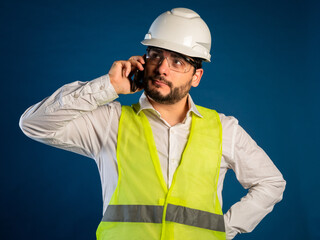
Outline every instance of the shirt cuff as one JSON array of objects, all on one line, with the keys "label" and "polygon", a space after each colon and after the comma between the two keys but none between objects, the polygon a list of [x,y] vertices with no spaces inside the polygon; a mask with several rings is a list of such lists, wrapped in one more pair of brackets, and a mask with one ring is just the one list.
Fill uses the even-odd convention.
[{"label": "shirt cuff", "polygon": [[100,106],[112,101],[117,98],[119,97],[115,90],[113,86],[110,82],[110,79],[108,74],[106,74],[96,79],[91,82],[91,87],[94,89],[98,87],[100,91],[96,91],[99,93],[94,96],[98,105]]}]

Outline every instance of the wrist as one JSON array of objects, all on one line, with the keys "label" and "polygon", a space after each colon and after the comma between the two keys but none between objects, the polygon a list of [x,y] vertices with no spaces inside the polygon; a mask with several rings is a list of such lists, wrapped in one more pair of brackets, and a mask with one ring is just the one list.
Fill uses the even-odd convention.
[{"label": "wrist", "polygon": [[110,84],[113,88],[115,92],[119,95],[120,94],[122,94],[122,91],[118,84],[114,81],[112,76],[109,75],[111,74],[108,74],[110,82]]}]

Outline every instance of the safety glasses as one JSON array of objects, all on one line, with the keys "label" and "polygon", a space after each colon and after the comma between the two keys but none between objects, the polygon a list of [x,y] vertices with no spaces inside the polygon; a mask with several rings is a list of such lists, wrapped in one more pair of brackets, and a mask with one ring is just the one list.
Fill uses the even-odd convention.
[{"label": "safety glasses", "polygon": [[147,50],[146,59],[147,63],[153,65],[161,65],[161,64],[166,58],[169,68],[173,71],[184,73],[190,71],[191,67],[195,64],[191,58],[187,57],[175,52],[165,50],[158,48],[153,47],[149,47]]}]

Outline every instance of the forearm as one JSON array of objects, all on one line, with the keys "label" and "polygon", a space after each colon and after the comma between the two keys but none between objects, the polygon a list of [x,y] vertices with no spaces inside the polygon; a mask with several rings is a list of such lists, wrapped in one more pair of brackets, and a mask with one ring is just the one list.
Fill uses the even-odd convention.
[{"label": "forearm", "polygon": [[282,175],[266,181],[253,186],[249,189],[248,194],[239,201],[232,206],[225,215],[225,217],[227,232],[229,234],[227,239],[232,239],[236,234],[240,233],[244,233],[251,232],[267,214],[271,212],[275,204],[279,202],[282,198],[285,187],[286,182],[283,180]]},{"label": "forearm", "polygon": [[19,125],[23,132],[29,137],[35,140],[51,145],[58,145],[65,141],[67,145],[66,135],[77,134],[75,129],[82,125],[86,126],[85,122],[76,124],[73,123],[81,117],[96,110],[101,106],[113,100],[118,97],[110,83],[108,75],[106,75],[88,82],[73,82],[65,85],[60,88],[51,95],[40,102],[27,109],[23,114],[20,119]]}]

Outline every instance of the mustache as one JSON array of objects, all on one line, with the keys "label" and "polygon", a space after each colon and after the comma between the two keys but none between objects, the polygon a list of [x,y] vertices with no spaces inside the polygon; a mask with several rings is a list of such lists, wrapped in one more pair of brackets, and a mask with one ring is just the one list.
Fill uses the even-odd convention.
[{"label": "mustache", "polygon": [[172,83],[168,81],[165,77],[161,76],[157,76],[151,77],[151,75],[148,79],[154,82],[154,81],[158,81],[163,83],[169,86],[170,87],[172,87]]}]

